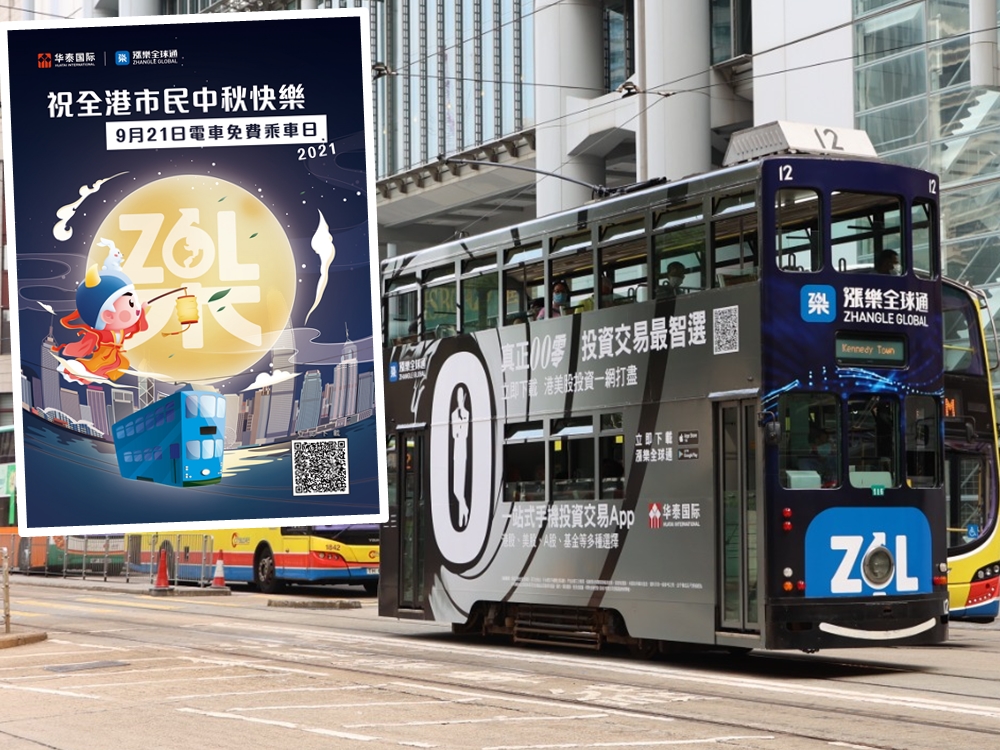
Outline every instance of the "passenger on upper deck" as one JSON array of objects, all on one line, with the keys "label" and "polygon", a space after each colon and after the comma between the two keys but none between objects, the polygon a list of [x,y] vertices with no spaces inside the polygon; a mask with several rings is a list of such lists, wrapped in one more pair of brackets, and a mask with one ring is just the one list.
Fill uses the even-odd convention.
[{"label": "passenger on upper deck", "polygon": [[656,295],[657,299],[671,298],[683,293],[684,291],[681,286],[686,275],[686,270],[683,264],[677,261],[673,261],[668,265],[666,279],[665,283],[661,283],[657,289]]},{"label": "passenger on upper deck", "polygon": [[543,306],[539,309],[535,318],[537,320],[545,319],[547,317],[557,317],[569,312],[568,308],[569,302],[569,288],[565,282],[560,280],[553,283],[551,307],[547,312]]},{"label": "passenger on upper deck", "polygon": [[898,276],[900,273],[900,267],[899,256],[896,250],[887,249],[881,251],[878,255],[873,269],[875,273]]}]

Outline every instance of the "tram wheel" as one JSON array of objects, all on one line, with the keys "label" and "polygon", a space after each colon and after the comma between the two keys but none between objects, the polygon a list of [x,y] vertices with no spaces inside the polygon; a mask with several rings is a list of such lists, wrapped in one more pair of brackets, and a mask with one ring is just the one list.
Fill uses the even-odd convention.
[{"label": "tram wheel", "polygon": [[635,638],[629,641],[628,646],[629,653],[636,658],[647,660],[654,658],[660,652],[660,646],[658,641],[654,639]]},{"label": "tram wheel", "polygon": [[368,594],[372,595],[376,595],[378,591],[378,579],[373,581],[366,581],[363,585],[364,589]]},{"label": "tram wheel", "polygon": [[255,559],[254,570],[254,584],[258,591],[268,594],[277,593],[281,588],[281,583],[277,580],[276,569],[273,554],[270,548],[265,546],[258,553]]}]

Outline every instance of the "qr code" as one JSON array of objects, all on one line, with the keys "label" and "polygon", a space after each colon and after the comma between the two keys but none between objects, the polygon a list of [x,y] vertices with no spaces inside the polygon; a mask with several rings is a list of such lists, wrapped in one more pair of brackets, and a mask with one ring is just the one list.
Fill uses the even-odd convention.
[{"label": "qr code", "polygon": [[716,355],[720,354],[735,353],[739,351],[739,306],[731,306],[713,310],[713,350]]},{"label": "qr code", "polygon": [[349,494],[348,467],[348,451],[347,440],[343,439],[292,440],[293,496],[309,495]]}]

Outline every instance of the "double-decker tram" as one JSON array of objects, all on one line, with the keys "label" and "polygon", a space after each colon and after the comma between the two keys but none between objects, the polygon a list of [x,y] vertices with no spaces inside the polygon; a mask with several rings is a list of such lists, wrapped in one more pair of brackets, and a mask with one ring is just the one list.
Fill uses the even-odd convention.
[{"label": "double-decker tram", "polygon": [[[950,618],[992,622],[1000,612],[1000,533],[997,520],[999,492],[997,453],[997,426],[990,371],[997,367],[997,339],[991,316],[982,293],[946,278],[943,283],[944,395],[946,519],[949,563]],[[993,356],[991,365],[987,352]]]},{"label": "double-decker tram", "polygon": [[382,272],[390,515],[381,535],[380,615],[451,622],[456,629],[595,648],[616,641],[647,654],[683,643],[735,649],[803,649],[937,643],[946,639],[948,622],[941,295],[937,178],[928,172],[879,162],[863,132],[777,123],[733,136],[725,167],[715,172],[626,193],[575,210],[384,261]]}]

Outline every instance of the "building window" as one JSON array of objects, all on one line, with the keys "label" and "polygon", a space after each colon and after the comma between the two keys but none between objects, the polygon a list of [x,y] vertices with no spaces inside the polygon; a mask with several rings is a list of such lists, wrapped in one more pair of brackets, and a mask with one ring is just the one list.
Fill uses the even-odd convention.
[{"label": "building window", "polygon": [[711,0],[711,32],[712,64],[716,65],[752,52],[752,29],[751,0]]},{"label": "building window", "polygon": [[634,51],[634,12],[631,0],[604,0],[603,5],[605,76],[605,84],[607,91],[614,91],[635,72]]},{"label": "building window", "polygon": [[0,393],[0,425],[6,426],[14,423],[13,412],[13,393]]}]

